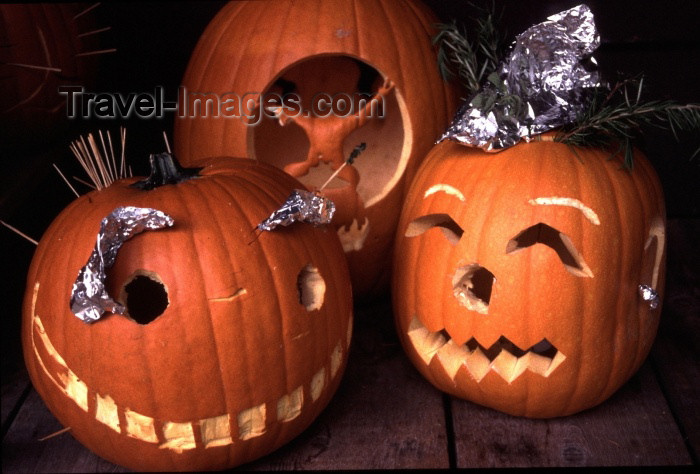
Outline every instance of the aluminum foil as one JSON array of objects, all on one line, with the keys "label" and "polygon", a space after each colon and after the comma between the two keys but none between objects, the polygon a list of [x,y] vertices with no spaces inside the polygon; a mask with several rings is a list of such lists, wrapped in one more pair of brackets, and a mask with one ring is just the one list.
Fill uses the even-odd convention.
[{"label": "aluminum foil", "polygon": [[600,85],[598,72],[588,70],[586,62],[601,42],[595,26],[593,15],[588,6],[583,4],[551,16],[544,22],[533,26],[517,36],[510,53],[479,91],[461,106],[453,122],[439,141],[449,139],[490,151],[498,151],[516,144],[522,139],[529,140],[534,136],[571,122],[589,106],[592,88]]},{"label": "aluminum foil", "polygon": [[270,231],[280,225],[287,226],[297,221],[311,223],[315,225],[327,224],[331,222],[335,209],[335,204],[329,199],[310,191],[297,189],[292,192],[283,205],[257,226],[258,229],[264,231]]},{"label": "aluminum foil", "polygon": [[653,288],[648,285],[639,285],[639,291],[641,298],[649,303],[650,309],[654,310],[658,307],[660,302],[660,298],[657,292]]},{"label": "aluminum foil", "polygon": [[72,311],[77,317],[85,322],[91,323],[100,319],[105,312],[111,312],[117,314],[124,314],[126,308],[110,297],[105,286],[106,272],[114,263],[119,249],[126,240],[146,230],[154,230],[172,226],[175,222],[171,217],[160,211],[150,208],[128,207],[118,207],[109,215],[102,220],[95,247],[86,265],[81,269],[72,289],[70,305]]}]

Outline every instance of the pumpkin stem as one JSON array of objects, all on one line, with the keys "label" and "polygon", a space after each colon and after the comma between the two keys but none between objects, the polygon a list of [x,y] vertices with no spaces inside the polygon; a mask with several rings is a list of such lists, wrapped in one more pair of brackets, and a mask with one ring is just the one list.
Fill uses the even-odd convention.
[{"label": "pumpkin stem", "polygon": [[164,185],[171,184],[176,184],[189,179],[197,177],[202,168],[183,168],[171,153],[152,154],[150,156],[150,175],[145,179],[134,183],[130,186],[144,190],[151,190]]}]

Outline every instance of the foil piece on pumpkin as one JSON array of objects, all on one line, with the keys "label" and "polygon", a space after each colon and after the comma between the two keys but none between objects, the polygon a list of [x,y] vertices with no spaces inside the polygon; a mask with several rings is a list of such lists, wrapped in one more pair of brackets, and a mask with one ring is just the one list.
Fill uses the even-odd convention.
[{"label": "foil piece on pumpkin", "polygon": [[257,226],[258,229],[264,231],[270,231],[279,226],[287,226],[297,221],[311,223],[315,225],[327,224],[331,222],[335,209],[335,204],[329,199],[310,191],[297,189],[292,192],[283,205]]},{"label": "foil piece on pumpkin", "polygon": [[589,107],[592,88],[600,85],[599,73],[587,69],[586,61],[601,43],[595,25],[593,15],[588,6],[583,4],[551,16],[545,22],[535,25],[518,35],[508,56],[475,95],[460,107],[453,122],[438,142],[449,139],[490,151],[498,151],[516,144],[522,139],[529,140],[534,136],[571,122]]},{"label": "foil piece on pumpkin", "polygon": [[171,217],[161,211],[155,209],[126,206],[117,208],[102,220],[95,247],[86,265],[81,269],[72,289],[70,304],[72,312],[82,321],[90,323],[97,321],[107,311],[120,315],[127,311],[125,307],[112,299],[109,295],[105,286],[106,272],[114,263],[119,249],[126,240],[146,230],[154,230],[172,226],[175,222]]},{"label": "foil piece on pumpkin", "polygon": [[639,285],[639,293],[643,300],[648,302],[650,309],[654,310],[658,307],[660,302],[660,298],[658,294],[651,286],[647,285]]}]

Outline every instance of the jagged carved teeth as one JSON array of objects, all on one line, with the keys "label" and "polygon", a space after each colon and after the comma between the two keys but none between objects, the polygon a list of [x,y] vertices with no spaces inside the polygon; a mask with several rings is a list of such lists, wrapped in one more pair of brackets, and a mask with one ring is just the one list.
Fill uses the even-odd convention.
[{"label": "jagged carved teeth", "polygon": [[567,358],[545,339],[525,350],[521,349],[503,336],[488,348],[483,347],[476,339],[472,338],[464,344],[457,345],[444,330],[431,332],[414,316],[408,328],[409,339],[415,350],[428,366],[434,358],[442,366],[450,377],[454,380],[459,369],[463,366],[478,383],[491,369],[509,383],[528,370],[547,377]]}]

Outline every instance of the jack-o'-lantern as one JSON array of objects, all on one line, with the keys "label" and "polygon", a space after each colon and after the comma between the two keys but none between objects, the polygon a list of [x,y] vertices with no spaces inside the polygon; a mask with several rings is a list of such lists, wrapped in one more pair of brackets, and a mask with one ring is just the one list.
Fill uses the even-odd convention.
[{"label": "jack-o'-lantern", "polygon": [[633,170],[624,169],[614,150],[574,147],[546,140],[520,144],[495,154],[446,140],[435,147],[425,160],[410,189],[397,234],[393,288],[396,322],[405,351],[421,373],[435,386],[448,393],[512,414],[533,417],[553,417],[575,413],[603,402],[636,372],[648,354],[658,327],[665,272],[665,212],[661,185],[649,162],[637,151]]},{"label": "jack-o'-lantern", "polygon": [[93,81],[96,70],[96,59],[99,54],[114,51],[109,48],[99,48],[99,33],[109,28],[97,28],[89,6],[73,3],[32,3],[28,4],[0,4],[0,90],[0,141],[4,147],[11,146],[26,151],[27,147],[35,147],[59,136],[69,123],[65,118],[65,98],[58,91],[59,86],[74,85],[84,86]]},{"label": "jack-o'-lantern", "polygon": [[320,188],[345,161],[355,146],[366,142],[366,151],[328,183],[322,192],[336,203],[334,221],[348,258],[355,295],[367,295],[388,287],[391,248],[405,188],[418,166],[453,115],[455,98],[450,85],[441,79],[431,38],[437,20],[426,7],[413,0],[346,1],[233,1],[221,10],[204,32],[190,60],[181,88],[179,113],[175,125],[175,152],[183,163],[191,167],[207,156],[230,155],[245,156],[283,168],[311,189]]},{"label": "jack-o'-lantern", "polygon": [[[86,447],[108,460],[138,470],[205,470],[231,467],[262,456],[290,440],[308,426],[329,401],[338,386],[346,361],[352,328],[352,307],[349,275],[341,246],[333,229],[301,223],[267,232],[256,231],[256,225],[271,214],[299,183],[276,168],[246,159],[213,161],[190,180],[141,189],[129,186],[137,180],[130,177],[76,199],[56,218],[40,242],[30,268],[24,305],[22,336],[25,360],[34,386],[59,421]],[[102,219],[118,207],[157,211],[172,219],[172,226],[142,232],[123,242],[103,282],[108,296],[126,310],[121,314],[107,311],[91,323],[74,316],[75,278],[86,273],[81,267],[92,260],[91,251],[131,222],[108,223],[95,244]],[[177,169],[158,160],[157,168]]]}]

